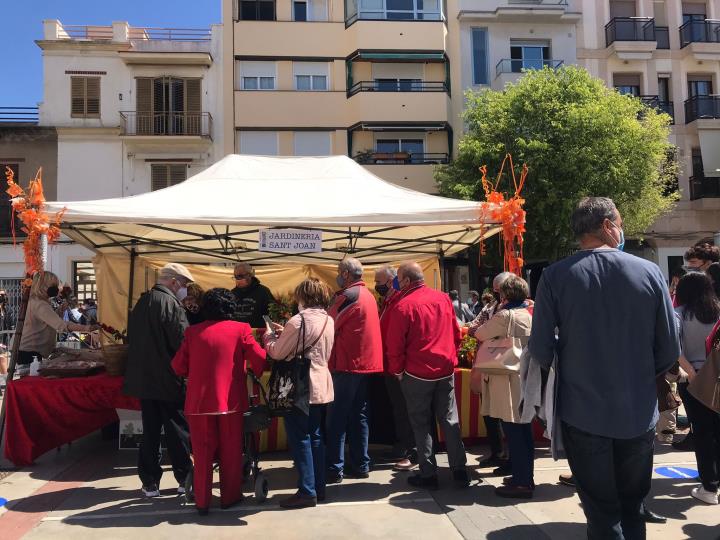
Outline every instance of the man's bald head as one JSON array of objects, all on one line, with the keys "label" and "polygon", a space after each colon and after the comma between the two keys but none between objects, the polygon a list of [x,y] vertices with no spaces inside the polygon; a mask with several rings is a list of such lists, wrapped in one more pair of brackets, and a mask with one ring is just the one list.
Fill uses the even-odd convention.
[{"label": "man's bald head", "polygon": [[422,269],[418,263],[413,261],[401,264],[398,270],[398,278],[401,283],[405,279],[409,280],[410,284],[420,283],[424,281],[424,274]]}]

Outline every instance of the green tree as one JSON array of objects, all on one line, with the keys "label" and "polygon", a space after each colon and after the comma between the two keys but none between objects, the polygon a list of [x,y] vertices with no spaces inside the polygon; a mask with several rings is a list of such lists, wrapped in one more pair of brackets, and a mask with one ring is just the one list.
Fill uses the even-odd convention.
[{"label": "green tree", "polygon": [[[504,91],[468,92],[464,116],[467,132],[460,142],[456,159],[450,164],[437,169],[435,175],[441,194],[479,201],[484,198],[478,167],[486,163],[489,177],[495,176],[506,153],[512,153],[517,172],[523,163],[528,165],[529,173],[523,194],[526,200],[527,232],[525,239],[526,260],[554,260],[568,252],[575,245],[569,225],[572,209],[583,196],[604,196],[613,198],[623,216],[627,236],[638,238],[662,214],[670,209],[677,197],[673,182],[677,182],[677,167],[673,155],[674,148],[668,141],[670,117],[644,105],[639,99],[619,94],[581,68],[565,67],[558,70],[546,69],[526,73],[517,83],[507,85]],[[506,176],[501,182],[502,191],[509,193],[511,181]]]}]

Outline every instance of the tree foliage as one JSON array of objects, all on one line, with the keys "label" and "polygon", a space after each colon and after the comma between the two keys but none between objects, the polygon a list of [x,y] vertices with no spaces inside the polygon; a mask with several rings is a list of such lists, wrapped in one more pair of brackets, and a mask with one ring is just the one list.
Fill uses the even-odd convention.
[{"label": "tree foliage", "polygon": [[[581,197],[588,196],[605,196],[613,199],[623,216],[627,237],[639,237],[662,214],[670,209],[677,196],[671,186],[677,177],[677,167],[672,157],[674,148],[668,141],[670,117],[644,105],[639,99],[619,94],[581,68],[571,66],[555,70],[547,68],[526,73],[517,83],[507,85],[504,91],[468,92],[464,116],[467,132],[460,142],[456,158],[451,164],[436,169],[435,178],[443,195],[481,201],[484,197],[478,167],[487,163],[489,175],[496,174],[506,152],[512,153],[516,166],[526,163],[530,170],[524,192],[527,213],[526,258],[530,260],[554,260],[575,245],[569,225],[571,212]],[[505,177],[500,184],[509,193],[511,181]]]}]

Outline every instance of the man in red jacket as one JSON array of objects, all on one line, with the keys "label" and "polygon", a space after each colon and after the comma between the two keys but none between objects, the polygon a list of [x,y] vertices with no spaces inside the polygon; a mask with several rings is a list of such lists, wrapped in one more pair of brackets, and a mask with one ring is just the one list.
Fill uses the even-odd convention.
[{"label": "man in red jacket", "polygon": [[466,455],[462,440],[454,388],[454,368],[457,364],[457,352],[462,337],[449,296],[425,286],[422,268],[416,263],[410,262],[399,266],[398,277],[401,289],[399,298],[390,305],[383,318],[387,318],[388,331],[385,346],[389,372],[400,379],[416,441],[420,473],[407,479],[412,486],[434,489],[438,488],[437,467],[432,447],[431,420],[432,409],[443,431],[450,465],[455,483],[460,487],[468,487],[469,477],[466,467]]},{"label": "man in red jacket", "polygon": [[[328,408],[327,429],[327,458],[328,471],[327,483],[340,483],[345,475],[357,478],[369,477],[370,461],[368,453],[369,428],[368,423],[367,384],[368,374],[383,372],[383,358],[380,325],[376,301],[362,280],[363,269],[359,260],[352,258],[346,258],[339,263],[337,281],[340,289],[335,295],[328,312],[335,322],[335,340],[329,363],[332,374],[335,398]],[[344,468],[344,449],[346,432],[349,440],[350,450],[349,468]]]}]

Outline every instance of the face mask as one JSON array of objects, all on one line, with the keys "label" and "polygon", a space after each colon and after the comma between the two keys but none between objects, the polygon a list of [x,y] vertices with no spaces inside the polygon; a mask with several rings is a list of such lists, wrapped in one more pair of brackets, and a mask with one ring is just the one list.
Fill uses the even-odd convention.
[{"label": "face mask", "polygon": [[625,243],[624,230],[613,223],[614,226],[619,229],[620,233],[620,240],[616,247],[619,251],[623,251]]},{"label": "face mask", "polygon": [[182,302],[187,296],[187,287],[181,287],[175,294],[178,300]]},{"label": "face mask", "polygon": [[47,289],[47,294],[49,298],[53,298],[58,296],[59,292],[59,287],[57,286],[52,286]]},{"label": "face mask", "polygon": [[390,287],[386,284],[383,284],[379,285],[375,285],[375,290],[379,295],[383,296],[387,295],[387,294],[390,289]]},{"label": "face mask", "polygon": [[338,275],[336,278],[336,282],[338,286],[342,289],[346,288],[345,287],[345,278],[342,277],[342,275]]}]

